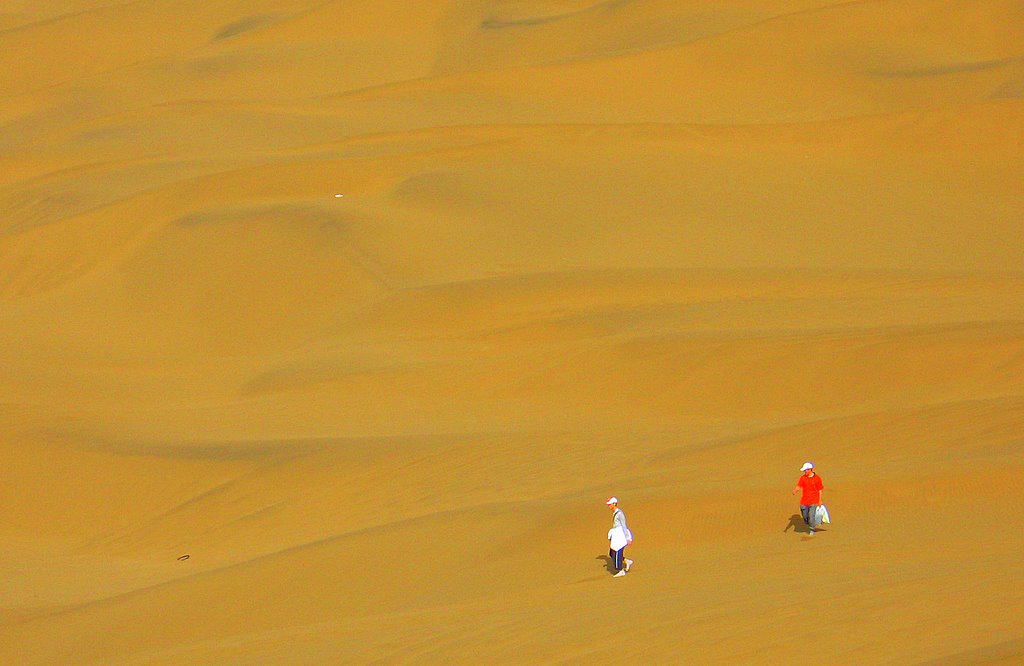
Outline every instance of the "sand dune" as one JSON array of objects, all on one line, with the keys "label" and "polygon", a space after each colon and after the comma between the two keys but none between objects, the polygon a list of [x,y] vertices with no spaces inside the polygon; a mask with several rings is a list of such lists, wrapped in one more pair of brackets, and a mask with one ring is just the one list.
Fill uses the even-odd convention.
[{"label": "sand dune", "polygon": [[[0,488],[0,661],[13,664],[586,663],[776,663],[806,656],[828,663],[1014,663],[1024,658],[1022,553],[1024,379],[1024,16],[1017,2],[758,0],[751,2],[544,0],[158,2],[12,0],[0,7],[0,441],[5,472]],[[804,459],[818,462],[835,524],[806,541],[790,491]],[[619,495],[635,532],[636,569],[621,581],[608,576],[605,497]]]}]

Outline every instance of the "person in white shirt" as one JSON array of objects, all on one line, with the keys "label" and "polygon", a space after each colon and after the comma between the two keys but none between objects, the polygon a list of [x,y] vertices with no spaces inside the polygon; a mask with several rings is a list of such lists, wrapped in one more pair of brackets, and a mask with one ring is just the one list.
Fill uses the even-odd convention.
[{"label": "person in white shirt", "polygon": [[613,525],[608,534],[610,545],[609,554],[616,572],[613,577],[620,577],[625,575],[633,564],[633,560],[624,558],[624,548],[632,542],[632,534],[627,525],[625,514],[618,505],[619,499],[613,496],[606,500],[606,504],[613,511]]}]

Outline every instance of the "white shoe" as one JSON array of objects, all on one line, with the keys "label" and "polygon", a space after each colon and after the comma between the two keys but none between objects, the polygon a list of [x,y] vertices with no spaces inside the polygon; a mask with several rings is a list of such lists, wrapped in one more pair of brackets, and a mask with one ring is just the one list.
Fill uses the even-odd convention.
[{"label": "white shoe", "polygon": [[614,577],[621,577],[626,575],[626,571],[625,570],[621,570],[614,574],[613,578]]},{"label": "white shoe", "polygon": [[629,559],[625,559],[625,571],[628,572],[633,564],[633,560]]}]

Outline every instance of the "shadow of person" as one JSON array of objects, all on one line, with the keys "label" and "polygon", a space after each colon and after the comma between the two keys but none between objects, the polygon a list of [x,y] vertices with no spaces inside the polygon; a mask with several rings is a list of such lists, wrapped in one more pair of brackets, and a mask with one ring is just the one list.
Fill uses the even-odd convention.
[{"label": "shadow of person", "polygon": [[810,533],[809,527],[803,520],[802,516],[799,514],[794,514],[789,518],[789,522],[783,530],[784,533],[788,532],[791,528],[796,532]]},{"label": "shadow of person", "polygon": [[612,558],[608,555],[600,555],[595,558],[595,560],[603,560],[605,568],[607,572],[613,574],[615,573],[614,566],[614,562]]}]

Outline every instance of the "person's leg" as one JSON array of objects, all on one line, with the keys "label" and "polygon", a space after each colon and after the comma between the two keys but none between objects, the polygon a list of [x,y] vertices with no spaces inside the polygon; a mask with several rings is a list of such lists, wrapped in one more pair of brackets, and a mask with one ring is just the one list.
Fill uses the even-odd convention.
[{"label": "person's leg", "polygon": [[624,547],[614,552],[613,557],[613,563],[615,571],[618,573],[622,572],[623,566],[623,561]]},{"label": "person's leg", "polygon": [[800,509],[802,518],[805,523],[808,527],[809,533],[814,534],[814,528],[812,523],[813,517],[813,506],[800,505]]}]

